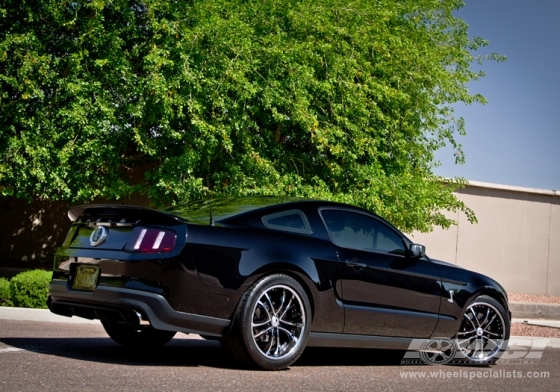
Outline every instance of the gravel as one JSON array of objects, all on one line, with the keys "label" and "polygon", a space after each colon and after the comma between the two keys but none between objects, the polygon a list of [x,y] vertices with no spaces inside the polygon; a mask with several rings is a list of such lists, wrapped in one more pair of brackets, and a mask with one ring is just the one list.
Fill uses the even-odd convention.
[{"label": "gravel", "polygon": [[509,302],[526,302],[535,303],[556,304],[560,304],[560,297],[556,296],[537,295],[525,294],[515,294],[509,293],[508,298]]},{"label": "gravel", "polygon": [[[511,336],[530,336],[550,338],[560,338],[560,328],[549,327],[529,325],[522,323],[513,323],[511,327]],[[533,303],[556,304],[560,304],[560,297],[556,296],[521,294],[509,293],[508,298],[509,302],[524,302]]]},{"label": "gravel", "polygon": [[560,328],[548,327],[529,325],[522,323],[512,323],[510,336],[531,336],[549,338],[560,338]]},{"label": "gravel", "polygon": [[[511,336],[531,336],[549,338],[560,338],[560,328],[529,325],[522,323],[512,323],[511,328]],[[524,302],[533,303],[556,304],[560,304],[560,297],[556,296],[538,295],[524,294],[508,293],[508,298],[509,302]]]}]

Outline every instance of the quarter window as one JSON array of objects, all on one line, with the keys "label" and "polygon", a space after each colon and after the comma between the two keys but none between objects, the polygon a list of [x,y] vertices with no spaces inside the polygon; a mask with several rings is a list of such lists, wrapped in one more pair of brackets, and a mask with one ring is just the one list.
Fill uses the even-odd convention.
[{"label": "quarter window", "polygon": [[325,223],[332,241],[336,245],[341,247],[362,250],[405,255],[405,250],[402,238],[392,229],[381,221],[363,214],[340,210],[322,210],[321,215]]},{"label": "quarter window", "polygon": [[312,232],[305,214],[299,210],[290,210],[264,216],[262,217],[262,221],[265,227],[272,229],[304,234],[311,234]]}]

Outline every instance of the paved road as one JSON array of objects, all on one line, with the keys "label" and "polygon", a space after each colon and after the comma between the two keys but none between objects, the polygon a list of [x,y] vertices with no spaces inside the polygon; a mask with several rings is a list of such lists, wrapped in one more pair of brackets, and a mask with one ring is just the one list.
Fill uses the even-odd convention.
[{"label": "paved road", "polygon": [[[271,391],[388,390],[427,391],[455,389],[460,390],[536,390],[551,391],[560,389],[560,348],[546,348],[541,359],[531,360],[531,364],[512,363],[480,368],[449,366],[399,366],[403,353],[353,349],[308,349],[297,363],[287,371],[271,372],[247,370],[228,357],[218,343],[179,335],[163,348],[151,353],[129,351],[115,344],[108,338],[100,325],[32,321],[0,320],[0,391],[96,391],[107,390],[130,391],[166,390],[189,391]],[[550,377],[537,379],[524,377],[529,372],[548,372]],[[431,377],[430,371],[438,374]]]}]

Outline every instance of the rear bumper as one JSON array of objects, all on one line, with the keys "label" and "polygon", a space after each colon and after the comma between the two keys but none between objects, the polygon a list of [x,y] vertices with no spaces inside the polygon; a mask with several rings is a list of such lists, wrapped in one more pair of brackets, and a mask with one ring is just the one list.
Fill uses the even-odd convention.
[{"label": "rear bumper", "polygon": [[96,290],[92,292],[73,290],[67,289],[67,282],[62,280],[53,280],[49,287],[48,307],[53,313],[70,317],[74,316],[111,321],[120,321],[133,325],[138,323],[137,313],[141,314],[156,329],[208,335],[216,337],[224,336],[228,332],[230,325],[230,320],[204,316],[176,311],[169,304],[164,297],[158,294],[123,288],[104,286],[98,286]]}]

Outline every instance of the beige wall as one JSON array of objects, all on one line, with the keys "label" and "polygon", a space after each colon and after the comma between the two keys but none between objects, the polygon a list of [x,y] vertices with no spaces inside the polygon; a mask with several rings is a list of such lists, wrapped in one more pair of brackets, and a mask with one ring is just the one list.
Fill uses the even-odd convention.
[{"label": "beige wall", "polygon": [[508,292],[517,293],[542,294],[560,296],[560,192],[504,186],[476,182],[472,182],[468,187],[458,192],[459,198],[475,211],[479,224],[470,224],[463,214],[449,215],[458,219],[458,225],[448,230],[438,229],[431,233],[413,233],[414,240],[425,245],[429,256],[447,261],[491,276],[503,285]]},{"label": "beige wall", "polygon": [[547,292],[551,295],[560,296],[560,197],[556,197],[551,206],[550,238],[549,249],[549,262],[548,267]]}]

